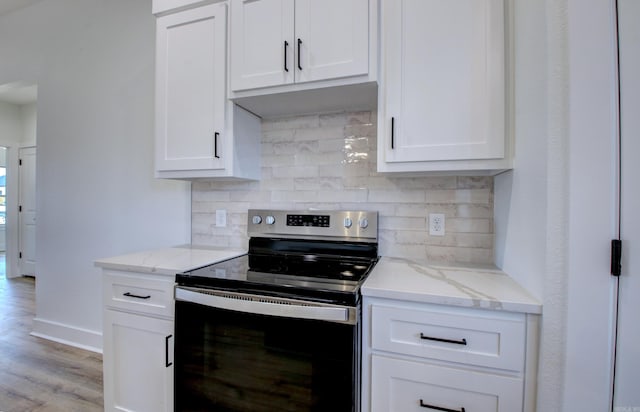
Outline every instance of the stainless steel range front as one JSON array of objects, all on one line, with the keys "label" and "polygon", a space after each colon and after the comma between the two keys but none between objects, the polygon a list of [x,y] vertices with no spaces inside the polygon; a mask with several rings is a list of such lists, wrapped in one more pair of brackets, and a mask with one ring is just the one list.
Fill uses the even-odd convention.
[{"label": "stainless steel range front", "polygon": [[180,411],[241,411],[264,412],[287,411],[358,412],[360,408],[360,347],[361,343],[360,286],[378,260],[378,212],[352,211],[296,211],[250,210],[248,216],[249,251],[247,255],[177,275],[175,350],[175,410]]}]

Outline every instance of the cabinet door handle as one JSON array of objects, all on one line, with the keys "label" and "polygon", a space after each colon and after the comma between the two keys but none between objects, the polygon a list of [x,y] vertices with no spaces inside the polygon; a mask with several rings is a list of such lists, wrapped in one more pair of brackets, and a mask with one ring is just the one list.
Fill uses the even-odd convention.
[{"label": "cabinet door handle", "polygon": [[394,149],[395,141],[395,135],[394,131],[395,127],[395,118],[393,117],[391,117],[391,149]]},{"label": "cabinet door handle", "polygon": [[302,70],[301,63],[301,49],[302,41],[299,37],[297,40],[297,60],[298,64],[297,65],[299,70]]},{"label": "cabinet door handle", "polygon": [[220,158],[218,154],[218,138],[220,134],[219,132],[215,132],[214,135],[214,157],[216,158]]},{"label": "cabinet door handle", "polygon": [[454,409],[443,407],[427,404],[421,399],[420,400],[420,407],[426,408],[439,411],[450,412],[465,412],[465,408],[461,406],[461,409]]},{"label": "cabinet door handle", "polygon": [[440,338],[427,336],[422,333],[420,333],[420,339],[427,340],[442,342],[456,344],[463,345],[467,345],[467,340],[463,338],[463,339],[459,340],[455,340]]},{"label": "cabinet door handle", "polygon": [[288,66],[287,63],[287,51],[289,43],[286,41],[284,41],[284,68],[285,72],[289,72]]},{"label": "cabinet door handle", "polygon": [[123,296],[135,298],[140,299],[150,299],[151,295],[142,296],[140,295],[133,294],[129,292],[125,292],[124,294],[123,292]]},{"label": "cabinet door handle", "polygon": [[168,367],[172,366],[173,363],[169,361],[169,341],[172,337],[172,335],[169,335],[165,337],[165,366]]}]

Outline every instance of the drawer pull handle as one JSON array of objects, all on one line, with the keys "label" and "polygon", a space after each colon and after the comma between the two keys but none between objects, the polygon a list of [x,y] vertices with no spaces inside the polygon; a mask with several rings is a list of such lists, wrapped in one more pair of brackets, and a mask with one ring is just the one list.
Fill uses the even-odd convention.
[{"label": "drawer pull handle", "polygon": [[136,295],[129,292],[127,292],[123,294],[125,296],[140,299],[150,299],[151,295],[142,296],[140,295]]},{"label": "drawer pull handle", "polygon": [[465,408],[463,407],[460,409],[453,409],[427,404],[421,399],[420,400],[420,406],[426,408],[439,411],[450,412],[465,412]]},{"label": "drawer pull handle", "polygon": [[427,336],[422,333],[420,333],[420,339],[427,340],[442,342],[456,344],[463,345],[467,345],[467,343],[466,339],[456,340],[446,339]]}]

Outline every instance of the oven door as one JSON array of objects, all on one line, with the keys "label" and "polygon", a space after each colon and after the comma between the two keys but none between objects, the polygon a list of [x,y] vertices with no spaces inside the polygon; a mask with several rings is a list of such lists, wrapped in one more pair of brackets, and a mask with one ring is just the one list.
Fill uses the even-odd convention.
[{"label": "oven door", "polygon": [[175,411],[241,411],[264,412],[287,411],[357,412],[359,408],[359,352],[360,338],[358,316],[356,309],[311,303],[302,303],[292,300],[178,287],[176,293],[175,370]]}]

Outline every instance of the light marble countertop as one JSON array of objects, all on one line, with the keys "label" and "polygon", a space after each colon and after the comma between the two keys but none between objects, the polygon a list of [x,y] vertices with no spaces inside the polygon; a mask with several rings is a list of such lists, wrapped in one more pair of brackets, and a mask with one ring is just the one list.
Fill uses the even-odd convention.
[{"label": "light marble countertop", "polygon": [[245,250],[191,245],[184,245],[173,247],[139,252],[96,260],[94,264],[99,267],[116,270],[167,275],[172,275],[243,255],[247,253]]},{"label": "light marble countertop", "polygon": [[527,313],[538,314],[542,313],[542,305],[512,278],[498,269],[467,267],[452,267],[431,265],[398,258],[382,257],[363,284],[361,291],[364,296],[394,299],[419,302]]}]

